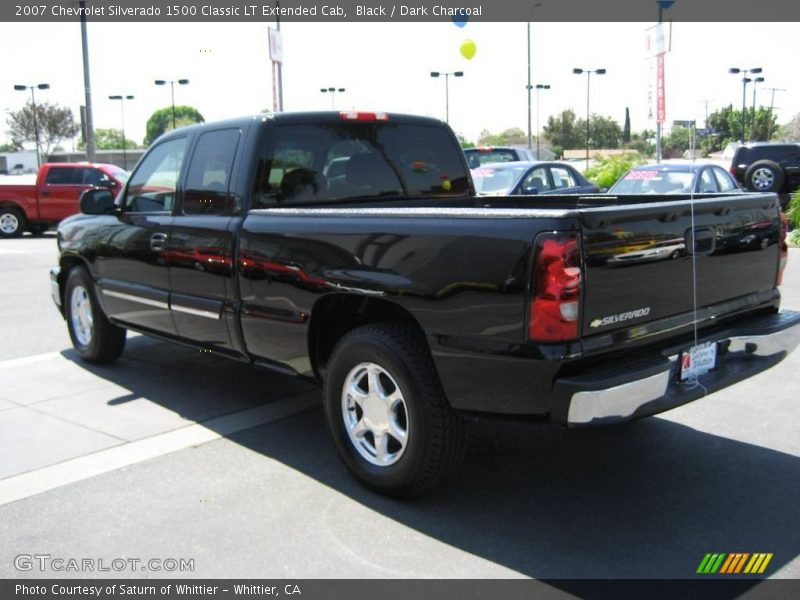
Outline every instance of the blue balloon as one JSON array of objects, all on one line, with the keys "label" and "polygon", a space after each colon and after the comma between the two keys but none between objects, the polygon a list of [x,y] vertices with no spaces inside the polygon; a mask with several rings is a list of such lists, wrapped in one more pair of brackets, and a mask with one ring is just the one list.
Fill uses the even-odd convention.
[{"label": "blue balloon", "polygon": [[467,24],[468,20],[468,16],[452,15],[451,19],[457,27],[462,28]]}]

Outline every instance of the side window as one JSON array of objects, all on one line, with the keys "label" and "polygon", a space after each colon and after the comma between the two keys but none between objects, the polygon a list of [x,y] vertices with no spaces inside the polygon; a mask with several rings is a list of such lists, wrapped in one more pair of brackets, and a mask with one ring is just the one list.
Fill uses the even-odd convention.
[{"label": "side window", "polygon": [[531,171],[525,178],[522,185],[523,193],[529,193],[535,190],[539,193],[551,190],[547,175],[546,167],[538,167]]},{"label": "side window", "polygon": [[70,167],[51,167],[48,171],[46,179],[46,183],[50,185],[65,185],[82,184],[82,176],[81,169]]},{"label": "side window", "polygon": [[726,192],[736,190],[736,186],[729,175],[719,168],[715,167],[713,171],[718,184],[719,192]]},{"label": "side window", "polygon": [[158,212],[171,211],[174,205],[179,174],[187,143],[187,138],[179,138],[162,143],[150,151],[133,174],[129,183],[124,203],[125,212]]},{"label": "side window", "polygon": [[576,181],[572,173],[565,167],[552,167],[551,172],[553,179],[554,189],[562,189],[576,187],[577,185]]},{"label": "side window", "polygon": [[183,200],[183,214],[221,215],[234,213],[235,205],[229,188],[234,159],[241,134],[239,128],[207,132],[201,135],[193,155],[189,169]]},{"label": "side window", "polygon": [[702,193],[714,193],[718,192],[716,182],[712,173],[711,170],[706,168],[702,171],[700,179],[699,192]]}]

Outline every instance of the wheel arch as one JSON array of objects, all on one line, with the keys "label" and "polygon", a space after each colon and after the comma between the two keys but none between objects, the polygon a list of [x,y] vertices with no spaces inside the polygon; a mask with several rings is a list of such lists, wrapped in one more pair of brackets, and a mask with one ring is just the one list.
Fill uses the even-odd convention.
[{"label": "wheel arch", "polygon": [[381,322],[401,322],[406,323],[425,333],[417,319],[404,307],[390,300],[382,298],[373,298],[358,294],[342,293],[325,295],[317,301],[312,309],[308,333],[309,356],[315,375],[321,383],[326,366],[337,342],[350,331],[364,325]]},{"label": "wheel arch", "polygon": [[81,256],[72,254],[62,255],[59,259],[59,272],[57,278],[61,302],[60,309],[62,316],[65,316],[65,308],[64,310],[66,283],[70,272],[77,267],[84,267],[92,278],[92,274],[88,262]]}]

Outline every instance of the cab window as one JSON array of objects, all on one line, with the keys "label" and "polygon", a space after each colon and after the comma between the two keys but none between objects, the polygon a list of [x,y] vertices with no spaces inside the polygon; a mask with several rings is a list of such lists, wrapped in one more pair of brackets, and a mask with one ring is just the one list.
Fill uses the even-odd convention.
[{"label": "cab window", "polygon": [[183,214],[218,215],[236,213],[236,206],[229,188],[236,150],[241,136],[239,128],[206,132],[200,136],[191,161],[183,197]]},{"label": "cab window", "polygon": [[174,206],[178,179],[186,148],[187,138],[179,138],[167,141],[155,147],[147,154],[131,177],[126,194],[124,205],[126,212],[170,212]]}]

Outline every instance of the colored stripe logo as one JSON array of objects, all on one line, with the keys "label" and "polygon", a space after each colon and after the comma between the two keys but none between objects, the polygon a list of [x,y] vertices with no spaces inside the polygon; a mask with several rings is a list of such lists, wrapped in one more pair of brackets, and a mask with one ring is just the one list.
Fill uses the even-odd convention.
[{"label": "colored stripe logo", "polygon": [[699,574],[763,574],[771,560],[774,553],[706,553],[696,571]]}]

